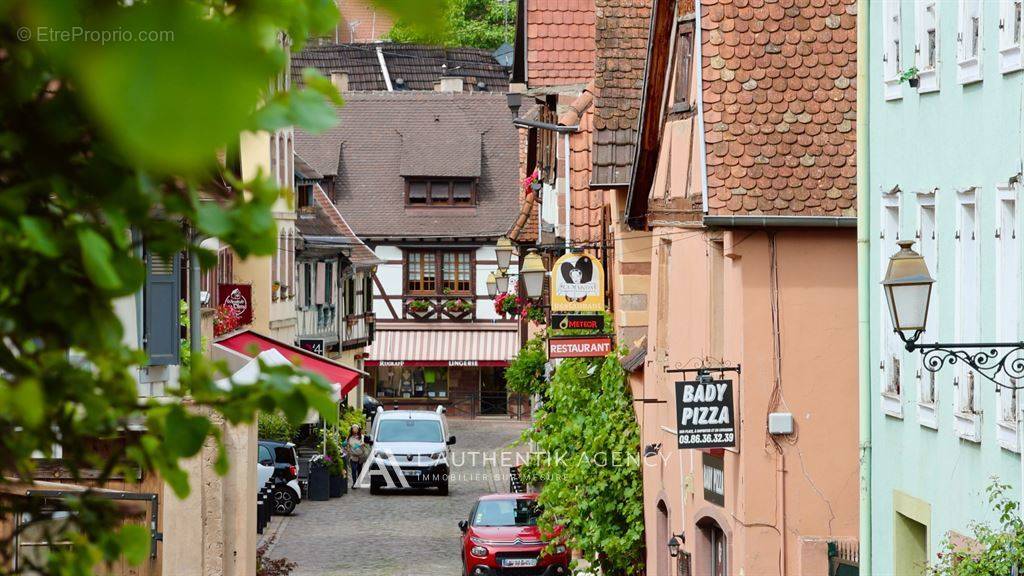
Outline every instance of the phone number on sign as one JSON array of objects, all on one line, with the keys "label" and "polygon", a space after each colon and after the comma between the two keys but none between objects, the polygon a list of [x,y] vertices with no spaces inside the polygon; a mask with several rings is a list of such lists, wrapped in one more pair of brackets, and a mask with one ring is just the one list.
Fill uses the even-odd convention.
[{"label": "phone number on sign", "polygon": [[679,434],[679,442],[687,444],[727,443],[732,443],[734,440],[734,433],[731,432],[727,433]]}]

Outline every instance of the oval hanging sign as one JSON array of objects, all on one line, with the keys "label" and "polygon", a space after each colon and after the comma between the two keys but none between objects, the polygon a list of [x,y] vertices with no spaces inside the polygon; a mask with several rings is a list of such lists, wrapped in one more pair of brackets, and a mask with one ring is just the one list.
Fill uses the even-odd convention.
[{"label": "oval hanging sign", "polygon": [[561,257],[556,261],[552,270],[551,308],[553,312],[584,312],[603,311],[605,298],[604,271],[600,261],[587,254],[570,253]]}]

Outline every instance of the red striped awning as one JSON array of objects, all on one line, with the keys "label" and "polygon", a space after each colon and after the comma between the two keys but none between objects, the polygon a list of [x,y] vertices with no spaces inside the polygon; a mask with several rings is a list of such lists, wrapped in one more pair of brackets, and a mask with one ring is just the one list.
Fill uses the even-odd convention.
[{"label": "red striped awning", "polygon": [[510,329],[503,326],[499,329],[474,328],[446,329],[435,327],[414,329],[385,327],[378,323],[373,344],[368,349],[369,357],[365,364],[370,366],[399,361],[405,365],[430,365],[503,366],[512,360],[519,350],[519,333],[514,325]]},{"label": "red striped awning", "polygon": [[259,334],[250,330],[246,330],[215,343],[226,347],[250,357],[254,357],[263,351],[273,349],[279,352],[295,366],[305,370],[319,374],[329,382],[340,386],[340,394],[344,395],[357,386],[360,377],[363,373],[327,358],[308,351]]}]

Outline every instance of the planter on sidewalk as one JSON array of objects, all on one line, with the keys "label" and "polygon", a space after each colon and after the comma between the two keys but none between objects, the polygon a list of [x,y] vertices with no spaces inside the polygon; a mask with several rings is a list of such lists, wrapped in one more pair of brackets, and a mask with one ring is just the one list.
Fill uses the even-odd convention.
[{"label": "planter on sidewalk", "polygon": [[308,483],[308,499],[312,501],[325,501],[329,499],[330,493],[330,478],[326,463],[321,455],[316,455],[310,461],[310,465]]},{"label": "planter on sidewalk", "polygon": [[346,480],[344,477],[331,475],[329,478],[329,498],[340,498],[343,494],[343,490],[346,484]]}]

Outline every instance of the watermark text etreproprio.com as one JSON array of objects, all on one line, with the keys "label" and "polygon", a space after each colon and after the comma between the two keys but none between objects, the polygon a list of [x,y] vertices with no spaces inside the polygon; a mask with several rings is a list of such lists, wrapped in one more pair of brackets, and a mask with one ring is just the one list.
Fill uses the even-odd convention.
[{"label": "watermark text etreproprio.com", "polygon": [[106,44],[111,43],[121,43],[174,42],[176,33],[172,30],[130,30],[122,28],[110,29],[91,29],[83,27],[59,28],[44,26],[39,26],[34,28],[22,27],[17,30],[17,39],[26,42],[32,40],[42,43],[67,43],[74,42]]}]

